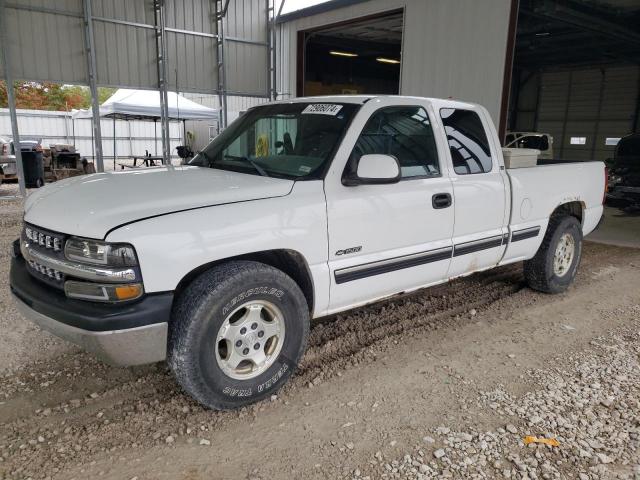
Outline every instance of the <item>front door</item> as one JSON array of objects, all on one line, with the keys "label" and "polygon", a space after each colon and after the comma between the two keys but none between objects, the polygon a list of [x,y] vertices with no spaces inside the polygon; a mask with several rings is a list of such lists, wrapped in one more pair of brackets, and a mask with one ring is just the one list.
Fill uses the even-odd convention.
[{"label": "front door", "polygon": [[324,185],[327,199],[329,242],[329,264],[331,276],[330,313],[366,303],[375,299],[439,282],[444,279],[451,260],[453,223],[453,206],[441,201],[445,197],[453,198],[453,187],[440,161],[427,105],[415,104],[397,105],[398,99],[394,99],[394,104],[389,106],[365,104],[358,116],[362,125],[355,121],[352,128],[359,132],[351,150],[345,153],[342,175],[356,170],[360,157],[365,154],[385,154],[395,156],[400,162],[402,178],[398,184],[345,186],[334,176],[328,175]]}]

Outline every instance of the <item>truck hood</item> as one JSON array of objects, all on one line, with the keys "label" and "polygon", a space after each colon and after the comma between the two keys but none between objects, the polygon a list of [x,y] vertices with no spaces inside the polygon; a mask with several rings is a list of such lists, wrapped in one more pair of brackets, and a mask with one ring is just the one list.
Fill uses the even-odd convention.
[{"label": "truck hood", "polygon": [[101,173],[70,178],[48,185],[29,195],[25,203],[25,221],[34,225],[62,233],[98,239],[103,239],[110,230],[121,225],[146,218],[189,209],[289,195],[294,181],[193,166],[179,166],[142,169],[133,171]]}]

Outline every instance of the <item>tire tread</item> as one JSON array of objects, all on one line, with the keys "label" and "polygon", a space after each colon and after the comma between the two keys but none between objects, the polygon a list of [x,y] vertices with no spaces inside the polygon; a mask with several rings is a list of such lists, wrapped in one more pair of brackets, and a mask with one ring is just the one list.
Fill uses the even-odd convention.
[{"label": "tire tread", "polygon": [[[196,355],[189,355],[189,351],[194,344],[193,331],[190,327],[193,318],[197,318],[203,308],[202,298],[213,296],[220,292],[233,287],[238,278],[246,275],[250,277],[262,273],[268,273],[277,277],[278,281],[288,285],[286,292],[296,297],[296,304],[307,307],[306,299],[297,284],[285,273],[273,267],[254,261],[234,261],[215,266],[199,275],[182,293],[174,305],[169,333],[167,361],[179,384],[199,402],[213,409],[228,409],[237,408],[259,400],[265,396],[272,394],[275,390],[265,390],[263,395],[254,396],[245,400],[239,399],[227,402],[220,402],[207,395],[208,388],[199,372]],[[302,313],[307,316],[300,323],[303,341],[298,358],[292,359],[296,365],[305,350],[309,331],[308,310]]]},{"label": "tire tread", "polygon": [[[531,259],[524,262],[524,276],[529,286],[533,289],[546,293],[559,293],[567,287],[561,288],[553,279],[554,275],[552,271],[550,272],[548,267],[549,255],[554,255],[552,244],[556,233],[563,223],[570,225],[574,222],[577,224],[577,219],[569,215],[560,214],[551,216],[542,242],[535,256]],[[582,247],[577,245],[577,255]],[[573,271],[567,275],[574,276]],[[571,218],[573,222],[566,221]],[[581,242],[582,236],[577,240]],[[578,268],[576,263],[574,268]]]}]

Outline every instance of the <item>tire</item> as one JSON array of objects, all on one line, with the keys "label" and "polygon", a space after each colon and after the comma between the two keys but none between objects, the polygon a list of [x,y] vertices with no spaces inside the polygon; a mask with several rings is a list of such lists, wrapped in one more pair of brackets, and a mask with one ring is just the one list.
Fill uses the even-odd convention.
[{"label": "tire", "polygon": [[[529,286],[536,290],[554,294],[564,292],[574,280],[580,262],[582,250],[582,236],[581,225],[575,217],[563,215],[551,217],[544,239],[536,255],[531,259],[524,262],[524,274]],[[568,238],[573,242],[573,254],[569,262],[564,261],[564,268],[556,268],[555,263],[557,250],[561,241]]]},{"label": "tire", "polygon": [[[261,263],[250,261],[236,261],[214,267],[198,276],[180,295],[174,307],[169,334],[168,363],[181,387],[201,404],[216,410],[237,408],[260,400],[275,393],[290,378],[305,350],[309,331],[309,309],[303,293],[295,282],[280,270]],[[268,359],[261,368],[252,360],[243,360],[235,370],[229,366],[249,349],[247,359],[262,352]],[[264,338],[277,326],[282,326],[276,336]],[[251,308],[258,316],[248,321]],[[230,337],[217,342],[220,334]],[[243,325],[247,333],[241,335]],[[238,339],[243,344],[236,348]],[[252,350],[252,345],[261,345]],[[257,337],[262,330],[263,336]]]}]

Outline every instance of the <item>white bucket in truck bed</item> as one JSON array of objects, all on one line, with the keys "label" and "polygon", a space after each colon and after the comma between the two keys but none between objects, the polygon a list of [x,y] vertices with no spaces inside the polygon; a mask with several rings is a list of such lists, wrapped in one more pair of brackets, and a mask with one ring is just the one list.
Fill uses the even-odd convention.
[{"label": "white bucket in truck bed", "polygon": [[534,149],[514,148],[502,148],[505,166],[510,169],[517,168],[532,167],[537,165],[537,160],[541,150]]}]

